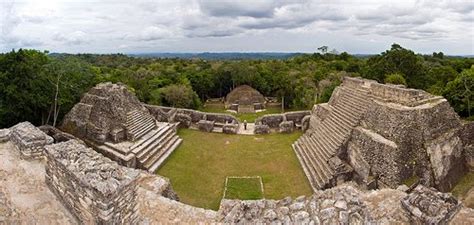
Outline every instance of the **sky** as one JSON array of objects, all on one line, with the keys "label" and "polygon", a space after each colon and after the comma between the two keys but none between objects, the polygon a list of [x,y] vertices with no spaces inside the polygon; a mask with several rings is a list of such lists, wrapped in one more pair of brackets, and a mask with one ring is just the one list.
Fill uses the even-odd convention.
[{"label": "sky", "polygon": [[36,0],[22,1],[0,0],[0,53],[20,48],[31,48],[53,52],[82,53],[139,53],[162,52],[316,52],[318,47],[325,45],[340,52],[344,51],[354,54],[368,54],[379,53],[389,49],[393,42],[420,53],[442,52],[452,55],[474,55],[474,0],[431,0],[425,1],[395,0],[272,0],[159,0],[153,1],[131,0],[114,1],[80,0],[71,1],[61,0]]}]

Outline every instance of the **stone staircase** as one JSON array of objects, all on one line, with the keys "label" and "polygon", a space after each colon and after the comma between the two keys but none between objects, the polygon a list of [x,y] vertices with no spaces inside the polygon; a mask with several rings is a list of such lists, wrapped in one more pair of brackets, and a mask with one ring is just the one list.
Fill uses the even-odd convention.
[{"label": "stone staircase", "polygon": [[155,129],[157,127],[156,123],[154,119],[151,115],[149,115],[137,110],[136,110],[129,112],[127,115],[127,120],[126,124],[127,130],[127,136],[129,140],[134,141],[139,139],[146,134],[151,130]]},{"label": "stone staircase", "polygon": [[170,124],[166,123],[166,124],[158,129],[152,131],[147,134],[137,142],[132,145],[130,149],[137,159],[137,167],[147,170],[152,173],[156,171],[159,167],[172,152],[181,144],[182,141],[183,140],[176,135],[176,128],[177,124]]},{"label": "stone staircase", "polygon": [[353,128],[358,125],[360,118],[367,109],[370,98],[368,91],[364,89],[344,87],[342,84],[339,88],[339,96],[330,104],[331,110],[328,115],[324,120],[317,120],[313,130],[302,135],[292,146],[314,191],[326,188],[331,187],[331,181],[335,178],[336,172],[329,163],[329,159],[335,156],[343,145],[349,138]]}]

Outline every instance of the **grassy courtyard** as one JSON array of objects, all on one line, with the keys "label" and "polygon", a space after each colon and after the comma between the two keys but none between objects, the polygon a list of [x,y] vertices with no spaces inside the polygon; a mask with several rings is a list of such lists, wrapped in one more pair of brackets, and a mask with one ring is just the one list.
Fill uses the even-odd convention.
[{"label": "grassy courtyard", "polygon": [[290,145],[302,134],[297,132],[292,134],[277,134],[250,136],[244,135],[229,135],[217,133],[206,133],[194,130],[182,129],[177,134],[184,140],[181,145],[167,160],[157,173],[170,179],[174,189],[178,194],[182,202],[196,206],[213,209],[218,209],[220,201],[223,195],[226,177],[231,176],[261,176],[264,187],[264,197],[268,199],[278,199],[288,196],[310,195],[312,192],[308,182]]},{"label": "grassy courtyard", "polygon": [[261,177],[228,177],[227,180],[225,193],[224,195],[226,199],[232,199],[251,200],[262,199],[264,195],[262,190],[263,188],[261,182]]}]

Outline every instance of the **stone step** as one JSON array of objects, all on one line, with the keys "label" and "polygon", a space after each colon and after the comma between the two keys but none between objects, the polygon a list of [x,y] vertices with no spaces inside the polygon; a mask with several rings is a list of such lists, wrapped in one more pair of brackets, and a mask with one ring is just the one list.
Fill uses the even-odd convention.
[{"label": "stone step", "polygon": [[337,113],[333,113],[335,114],[328,118],[328,123],[330,126],[331,124],[334,129],[335,133],[336,133],[340,136],[338,137],[344,139],[350,126],[339,119],[338,120]]},{"label": "stone step", "polygon": [[[316,138],[322,142],[325,146],[329,153],[334,154],[336,152],[340,145],[334,138],[330,138],[327,130],[326,133],[320,132],[320,135],[316,136]],[[321,130],[321,128],[317,128],[320,130]]]},{"label": "stone step", "polygon": [[335,107],[334,111],[336,116],[337,116],[347,124],[351,124],[352,125],[356,123],[357,123],[359,115],[354,114],[356,113],[351,113],[343,109],[343,107],[338,107],[340,106],[336,107]]},{"label": "stone step", "polygon": [[329,119],[330,118],[326,118],[326,120],[322,123],[322,127],[324,131],[321,135],[325,136],[332,140],[335,144],[340,145],[338,144],[342,138],[342,136],[334,130],[336,130],[332,122],[330,124]]},{"label": "stone step", "polygon": [[321,188],[321,186],[315,179],[313,168],[311,168],[311,166],[305,157],[300,145],[298,141],[296,141],[294,145],[293,143],[293,148],[302,167],[311,186],[313,190],[314,191],[315,191]]},{"label": "stone step", "polygon": [[144,149],[148,148],[150,145],[154,143],[156,139],[160,138],[163,134],[169,130],[170,130],[171,126],[166,125],[164,126],[159,127],[159,129],[155,130],[151,136],[147,137],[146,136],[142,138],[139,142],[136,143],[130,148],[135,155],[136,155],[140,154],[143,150]]},{"label": "stone step", "polygon": [[312,179],[313,179],[317,189],[321,189],[325,186],[325,182],[324,182],[326,178],[324,173],[319,166],[320,166],[320,162],[319,162],[315,159],[311,158],[308,147],[304,143],[300,142],[299,145],[300,149],[302,153],[306,158],[306,162],[308,163],[310,168],[312,168]]},{"label": "stone step", "polygon": [[182,139],[177,137],[177,138],[175,142],[159,157],[158,158],[155,162],[148,167],[147,168],[149,172],[154,173],[168,157],[181,143],[182,141]]},{"label": "stone step", "polygon": [[153,157],[157,152],[161,151],[161,147],[167,144],[168,141],[174,136],[176,136],[173,129],[169,129],[158,138],[153,141],[153,145],[149,148],[146,149],[146,151],[142,151],[136,155],[138,159],[141,163],[144,163],[149,159]]},{"label": "stone step", "polygon": [[342,105],[337,106],[335,110],[339,112],[345,116],[348,120],[352,121],[357,122],[359,118],[363,111],[362,109],[358,110],[355,109],[351,107],[346,104]]},{"label": "stone step", "polygon": [[133,137],[133,140],[137,140],[156,127],[156,124],[149,124],[141,128],[139,129],[141,130],[135,130],[129,131],[130,135],[131,133]]},{"label": "stone step", "polygon": [[128,130],[133,133],[138,133],[140,130],[145,129],[149,126],[155,126],[156,128],[156,124],[155,121],[148,121],[150,122],[143,123],[138,126],[136,126],[133,128],[129,128]]},{"label": "stone step", "polygon": [[[314,173],[313,175],[314,177],[318,182],[319,186],[320,186],[324,183],[320,182],[326,180],[326,176],[320,167],[320,164],[324,162],[320,160],[320,159],[314,152],[304,139],[300,140],[299,139],[299,144],[303,153],[306,157],[308,162],[313,169]],[[318,175],[316,176],[314,176],[314,175]]]},{"label": "stone step", "polygon": [[352,99],[344,94],[342,95],[341,96],[341,104],[343,107],[356,113],[361,113],[359,112],[364,111],[365,106],[363,105],[365,104],[357,100]]},{"label": "stone step", "polygon": [[131,129],[135,129],[137,127],[142,126],[147,123],[151,123],[154,122],[154,119],[149,117],[147,118],[143,118],[139,120],[132,122],[131,122],[125,126],[127,126],[127,128]]},{"label": "stone step", "polygon": [[312,155],[314,159],[313,161],[316,165],[318,167],[318,171],[321,173],[320,176],[322,178],[321,181],[325,181],[330,179],[332,176],[332,172],[327,163],[327,159],[322,152],[321,149],[313,145],[312,144],[310,140],[307,140],[307,137],[302,137],[304,138],[303,140],[306,145],[308,148],[308,153],[309,151]]},{"label": "stone step", "polygon": [[307,140],[311,143],[314,148],[320,148],[318,149],[322,151],[321,152],[326,159],[331,157],[331,155],[329,151],[329,149],[328,149],[316,141],[312,138],[310,137],[306,137]]}]

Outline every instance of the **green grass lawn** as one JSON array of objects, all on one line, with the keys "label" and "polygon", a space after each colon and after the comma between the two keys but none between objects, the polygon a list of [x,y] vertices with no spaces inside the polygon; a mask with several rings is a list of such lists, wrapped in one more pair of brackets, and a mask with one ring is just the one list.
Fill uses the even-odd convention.
[{"label": "green grass lawn", "polygon": [[259,177],[228,177],[227,179],[225,197],[227,199],[255,200],[264,198],[264,195],[262,191],[261,178]]},{"label": "green grass lawn", "polygon": [[182,202],[195,206],[213,209],[218,209],[223,194],[226,176],[261,176],[265,189],[265,199],[279,199],[289,196],[296,197],[302,195],[311,195],[312,191],[294,152],[290,145],[301,135],[300,131],[290,134],[248,135],[230,135],[218,133],[208,133],[186,129],[180,129],[178,135],[183,139],[183,143],[171,155],[157,173],[170,179],[174,189]]},{"label": "green grass lawn", "polygon": [[[220,113],[230,114],[236,116],[238,120],[242,122],[245,120],[250,123],[253,123],[257,118],[267,114],[275,114],[282,113],[282,111],[280,107],[268,107],[265,111],[254,113],[232,113],[228,111],[226,111],[223,105],[209,105],[205,107],[204,107],[198,110],[205,112]],[[286,109],[285,112],[293,111],[297,111],[295,110],[290,109]]]}]

